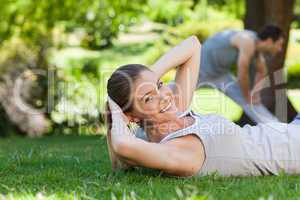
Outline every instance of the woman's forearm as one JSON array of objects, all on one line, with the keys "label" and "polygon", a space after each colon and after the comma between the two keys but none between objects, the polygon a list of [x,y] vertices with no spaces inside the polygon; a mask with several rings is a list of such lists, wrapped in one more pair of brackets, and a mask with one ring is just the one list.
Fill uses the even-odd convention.
[{"label": "woman's forearm", "polygon": [[160,77],[162,76],[172,68],[180,66],[185,63],[190,59],[194,52],[200,48],[200,43],[197,38],[196,36],[191,36],[173,48],[160,58],[157,62],[152,65],[151,69]]},{"label": "woman's forearm", "polygon": [[114,170],[123,169],[127,169],[134,165],[134,163],[128,162],[126,159],[126,161],[118,155],[116,153],[113,149],[112,146],[111,136],[111,132],[109,129],[107,132],[107,143],[108,147],[109,155],[111,161],[112,169]]},{"label": "woman's forearm", "polygon": [[118,152],[119,147],[123,144],[132,142],[132,138],[133,140],[135,137],[128,127],[127,126],[127,125],[122,118],[123,117],[118,116],[118,114],[113,114],[112,118],[111,137],[112,147],[114,150],[114,151]]},{"label": "woman's forearm", "polygon": [[120,107],[109,97],[108,98],[109,111],[111,118],[111,125],[107,128],[111,128],[108,130],[110,138],[111,144],[112,149],[116,152],[119,146],[125,142],[129,141],[133,138],[135,138],[135,136],[131,132],[127,125],[129,123],[128,119],[122,111]]}]

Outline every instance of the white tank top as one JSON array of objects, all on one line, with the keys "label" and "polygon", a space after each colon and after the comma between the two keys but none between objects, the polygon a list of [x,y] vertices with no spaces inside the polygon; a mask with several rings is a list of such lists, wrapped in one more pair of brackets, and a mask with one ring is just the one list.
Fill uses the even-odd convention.
[{"label": "white tank top", "polygon": [[171,133],[161,140],[160,143],[164,143],[175,138],[190,134],[195,134],[203,143],[205,151],[205,160],[203,165],[198,174],[205,175],[217,173],[223,176],[272,175],[277,175],[282,171],[288,174],[300,173],[300,125],[274,122],[273,123],[261,124],[254,126],[247,125],[242,128],[234,123],[218,115],[211,114],[209,115],[202,115],[196,114],[191,111],[187,111],[191,116],[195,118],[195,122],[190,126],[180,130]]}]

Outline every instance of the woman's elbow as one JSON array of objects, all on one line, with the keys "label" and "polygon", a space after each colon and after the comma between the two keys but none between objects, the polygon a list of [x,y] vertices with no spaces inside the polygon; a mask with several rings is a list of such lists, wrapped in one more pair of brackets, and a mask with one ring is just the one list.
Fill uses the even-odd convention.
[{"label": "woman's elbow", "polygon": [[183,177],[187,177],[195,175],[197,172],[198,171],[197,168],[189,165],[186,165],[181,162],[182,163],[178,162],[177,163],[173,163],[172,165],[168,171],[168,173],[173,175]]},{"label": "woman's elbow", "polygon": [[169,173],[173,175],[184,177],[191,176],[195,175],[199,170],[199,166],[201,166],[202,165],[197,162],[194,162],[198,159],[197,158],[192,160],[185,157],[184,158],[180,157],[178,157],[178,155],[173,156],[175,157],[170,156],[170,158],[168,162]]},{"label": "woman's elbow", "polygon": [[129,151],[130,151],[130,146],[129,142],[125,141],[117,141],[113,146],[113,150],[119,155],[125,157],[127,156]]}]

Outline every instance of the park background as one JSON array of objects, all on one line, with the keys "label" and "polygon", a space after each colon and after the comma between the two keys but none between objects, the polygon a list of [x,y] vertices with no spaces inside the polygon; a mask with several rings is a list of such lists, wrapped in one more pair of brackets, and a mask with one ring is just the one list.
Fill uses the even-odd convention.
[{"label": "park background", "polygon": [[[17,199],[66,199],[97,199],[101,198],[110,199],[212,199],[216,198],[245,199],[272,198],[279,199],[300,197],[299,187],[300,177],[283,175],[278,177],[259,178],[255,177],[243,178],[223,178],[216,175],[204,178],[178,179],[166,177],[157,172],[140,169],[132,172],[111,172],[105,141],[105,128],[102,115],[106,96],[106,82],[109,76],[118,66],[130,63],[138,63],[150,65],[171,47],[190,35],[196,35],[202,43],[210,35],[227,28],[240,29],[247,28],[258,30],[265,24],[270,23],[277,24],[282,27],[288,38],[286,52],[270,61],[269,73],[282,69],[280,76],[285,83],[266,91],[265,100],[274,110],[274,96],[271,90],[282,89],[289,100],[288,115],[292,106],[296,112],[300,110],[300,0],[157,0],[87,0],[83,1],[65,0],[36,1],[30,0],[0,0],[0,160],[0,198]],[[197,113],[217,113],[231,120],[238,122],[242,116],[242,109],[231,100],[216,90],[204,87],[196,92],[192,107]],[[173,78],[174,70],[162,78],[166,82]]]}]

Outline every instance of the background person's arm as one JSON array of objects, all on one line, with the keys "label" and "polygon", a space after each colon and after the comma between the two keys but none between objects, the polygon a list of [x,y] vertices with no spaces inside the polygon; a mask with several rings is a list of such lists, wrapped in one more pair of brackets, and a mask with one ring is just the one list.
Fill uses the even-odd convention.
[{"label": "background person's arm", "polygon": [[172,86],[172,89],[176,98],[176,104],[179,111],[184,111],[188,108],[191,103],[198,79],[200,66],[200,57],[201,45],[199,41],[196,36],[191,36],[173,48],[159,59],[153,66],[152,64],[152,70],[160,77],[162,76],[172,68],[177,67],[177,70],[175,80],[175,85]]},{"label": "background person's arm", "polygon": [[198,171],[203,161],[203,156],[201,156],[203,151],[201,141],[195,136],[185,136],[185,139],[190,141],[187,143],[182,143],[183,138],[171,140],[170,142],[164,144],[150,143],[135,137],[130,131],[127,126],[125,116],[117,105],[111,100],[109,100],[110,108],[112,115],[112,121],[110,133],[112,150],[120,157],[133,165],[141,166],[154,169],[158,169],[174,175],[183,176],[187,176],[192,175]]},{"label": "background person's arm", "polygon": [[237,64],[238,70],[237,75],[238,73],[238,81],[240,85],[242,93],[248,103],[251,103],[251,97],[249,85],[249,67],[252,56],[253,57],[255,50],[255,44],[252,38],[246,37],[241,37],[238,43],[239,54]]},{"label": "background person's arm", "polygon": [[259,89],[260,91],[260,86],[262,86],[264,78],[265,78],[266,74],[266,64],[264,56],[261,54],[259,54],[257,58],[256,65],[256,71],[254,85],[254,90],[256,90],[252,92],[254,92],[252,95],[252,102],[255,104],[260,104],[261,102],[260,94]]}]

